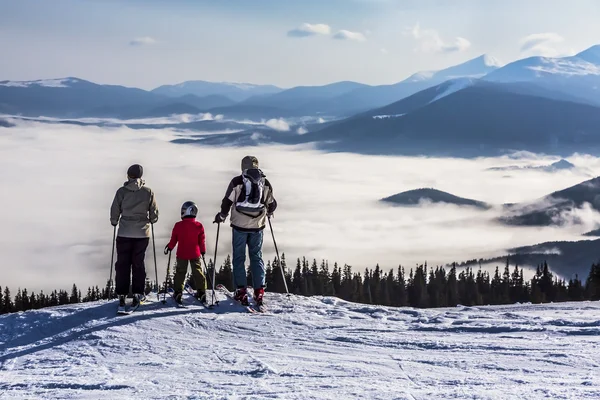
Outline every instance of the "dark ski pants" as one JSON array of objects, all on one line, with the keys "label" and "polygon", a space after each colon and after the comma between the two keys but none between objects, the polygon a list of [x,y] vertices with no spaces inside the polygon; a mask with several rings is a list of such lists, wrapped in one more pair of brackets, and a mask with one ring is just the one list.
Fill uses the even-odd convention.
[{"label": "dark ski pants", "polygon": [[146,276],[145,265],[145,253],[149,243],[149,238],[136,238],[116,237],[117,260],[115,265],[116,275],[116,295],[128,295],[130,284],[132,293],[137,294],[142,294],[145,290],[145,280]]},{"label": "dark ski pants", "polygon": [[188,262],[190,262],[193,282],[192,287],[196,289],[197,292],[204,293],[206,290],[206,279],[202,271],[201,263],[199,258],[191,260],[185,260],[177,258],[176,270],[174,280],[174,292],[182,292],[184,288],[184,283],[187,272]]},{"label": "dark ski pants", "polygon": [[253,232],[246,232],[237,230],[233,227],[233,238],[232,242],[233,246],[233,266],[234,288],[247,287],[247,279],[245,266],[246,254],[246,248],[247,246],[250,260],[250,269],[253,281],[251,286],[258,288],[265,286],[265,268],[262,256],[263,235],[263,231]]}]

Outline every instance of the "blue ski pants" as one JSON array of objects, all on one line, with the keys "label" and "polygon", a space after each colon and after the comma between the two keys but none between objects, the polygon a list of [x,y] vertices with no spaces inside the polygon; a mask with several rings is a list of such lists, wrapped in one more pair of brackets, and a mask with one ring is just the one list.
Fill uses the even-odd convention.
[{"label": "blue ski pants", "polygon": [[232,263],[234,283],[234,288],[243,287],[247,287],[247,279],[245,266],[246,254],[246,248],[247,246],[250,260],[250,269],[253,281],[251,286],[258,288],[265,286],[265,266],[262,257],[263,231],[253,232],[246,232],[237,230],[233,227],[233,238],[232,242],[233,248],[233,259]]}]

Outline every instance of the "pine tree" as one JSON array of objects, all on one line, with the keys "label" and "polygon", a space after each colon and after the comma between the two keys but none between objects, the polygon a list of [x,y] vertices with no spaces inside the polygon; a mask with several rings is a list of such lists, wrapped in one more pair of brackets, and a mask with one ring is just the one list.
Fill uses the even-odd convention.
[{"label": "pine tree", "polygon": [[331,275],[331,283],[332,291],[333,291],[332,295],[337,296],[339,296],[341,292],[342,280],[341,271],[337,263],[334,263],[334,268]]},{"label": "pine tree", "polygon": [[73,304],[78,302],[78,290],[76,285],[74,284],[73,284],[70,297],[69,298],[69,303],[71,303]]},{"label": "pine tree", "polygon": [[3,313],[9,313],[14,312],[14,302],[13,304],[11,293],[8,287],[4,287],[4,291],[2,309]]},{"label": "pine tree", "polygon": [[446,302],[447,306],[451,307],[455,307],[458,303],[458,283],[456,273],[456,263],[453,263],[452,267],[448,273],[447,284],[447,298]]},{"label": "pine tree", "polygon": [[293,273],[292,284],[290,288],[290,291],[294,294],[295,294],[299,295],[304,294],[302,290],[303,285],[302,276],[302,266],[300,258],[299,259],[298,257],[296,266]]},{"label": "pine tree", "polygon": [[[216,280],[215,285],[220,284],[224,285],[228,290],[232,291],[234,290],[233,283],[233,275],[232,264],[230,255],[227,256],[223,264],[219,270],[215,280]],[[211,278],[212,280],[212,275]]]},{"label": "pine tree", "polygon": [[1,285],[0,287],[0,314],[2,314],[4,313],[3,309],[4,299],[3,295],[4,296]]},{"label": "pine tree", "polygon": [[403,307],[408,305],[408,296],[406,288],[405,272],[403,267],[399,265],[397,271],[394,288],[394,292],[392,296],[393,298],[393,304],[396,306]]},{"label": "pine tree", "polygon": [[22,293],[20,288],[19,287],[16,296],[15,294],[14,303],[14,311],[19,312],[19,311],[23,311],[23,306]]},{"label": "pine tree", "polygon": [[341,281],[340,296],[342,299],[350,301],[352,298],[354,292],[353,287],[353,282],[352,267],[346,264],[343,268]]},{"label": "pine tree", "polygon": [[585,290],[586,298],[590,300],[595,301],[600,300],[600,264],[593,264],[590,270],[590,272],[586,281],[586,286]]},{"label": "pine tree", "polygon": [[24,288],[22,292],[22,310],[25,311],[29,310],[32,308],[30,302],[30,298],[28,292],[26,288]]},{"label": "pine tree", "polygon": [[29,304],[31,309],[36,309],[40,308],[38,303],[38,299],[35,294],[33,291],[29,297]]}]

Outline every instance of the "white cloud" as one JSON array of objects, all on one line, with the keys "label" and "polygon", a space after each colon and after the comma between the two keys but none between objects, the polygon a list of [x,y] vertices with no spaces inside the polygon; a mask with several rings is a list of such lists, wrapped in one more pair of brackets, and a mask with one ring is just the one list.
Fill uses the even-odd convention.
[{"label": "white cloud", "polygon": [[130,41],[129,44],[131,46],[142,46],[153,45],[157,43],[157,42],[154,38],[150,37],[139,37]]},{"label": "white cloud", "polygon": [[523,38],[519,41],[521,53],[530,55],[534,55],[546,57],[557,57],[565,54],[561,47],[565,40],[561,35],[551,32],[547,32],[545,33],[538,33],[529,35]]},{"label": "white cloud", "polygon": [[299,127],[297,130],[297,134],[302,135],[308,133],[308,130],[304,127]]},{"label": "white cloud", "polygon": [[380,51],[382,54],[389,54],[389,51],[385,48],[381,48]]},{"label": "white cloud", "polygon": [[290,37],[294,37],[299,38],[312,36],[319,35],[328,35],[331,33],[331,29],[329,25],[323,24],[316,24],[304,23],[297,28],[288,31],[287,35]]},{"label": "white cloud", "polygon": [[406,30],[405,34],[413,37],[417,42],[417,46],[414,50],[426,53],[440,53],[463,52],[470,48],[471,43],[468,39],[461,37],[457,37],[451,42],[447,42],[442,39],[437,31],[432,29],[421,29],[419,22],[415,26]]},{"label": "white cloud", "polygon": [[284,119],[280,118],[281,119],[271,119],[265,122],[265,125],[270,128],[279,131],[287,131],[291,130],[289,125]]},{"label": "white cloud", "polygon": [[333,37],[334,39],[343,40],[350,40],[355,41],[362,42],[366,41],[366,36],[359,32],[354,32],[346,30],[339,30]]}]

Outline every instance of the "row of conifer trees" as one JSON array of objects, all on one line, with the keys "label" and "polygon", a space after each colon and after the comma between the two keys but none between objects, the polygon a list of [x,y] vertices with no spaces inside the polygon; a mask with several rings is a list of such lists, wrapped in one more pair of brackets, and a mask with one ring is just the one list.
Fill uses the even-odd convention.
[{"label": "row of conifer trees", "polygon": [[[508,261],[503,269],[497,267],[493,275],[482,269],[459,268],[455,265],[431,268],[424,264],[408,270],[401,266],[396,269],[385,272],[378,265],[363,272],[354,271],[349,265],[331,267],[326,260],[319,264],[316,260],[298,259],[294,268],[289,268],[283,255],[282,264],[288,289],[291,293],[306,296],[320,295],[337,297],[353,302],[391,306],[407,306],[423,308],[434,307],[453,307],[460,304],[466,306],[522,303],[527,302],[535,303],[590,300],[600,300],[600,264],[592,264],[588,277],[583,281],[576,277],[567,281],[557,278],[550,270],[545,262],[540,265],[531,279],[524,279],[524,269],[517,266],[511,267]],[[64,290],[34,293],[20,287],[13,297],[8,287],[0,288],[0,314],[68,304],[115,298],[111,281],[103,287],[88,287],[84,294],[74,283],[70,292]],[[285,293],[285,287],[279,263],[267,261],[266,272],[267,291]],[[223,284],[232,290],[232,271],[231,258],[227,257],[216,273],[216,283]],[[159,292],[172,285],[172,275],[158,285]],[[157,289],[157,283],[146,280],[146,293]],[[209,261],[207,275],[212,276],[213,263]],[[248,285],[252,281],[248,270]]]}]

